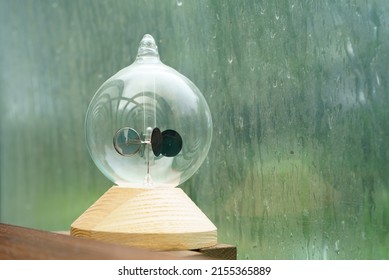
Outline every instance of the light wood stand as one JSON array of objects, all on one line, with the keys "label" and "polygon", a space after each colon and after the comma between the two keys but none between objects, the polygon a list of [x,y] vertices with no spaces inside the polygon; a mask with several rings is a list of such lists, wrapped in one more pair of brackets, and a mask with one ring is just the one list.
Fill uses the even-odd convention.
[{"label": "light wood stand", "polygon": [[79,217],[71,226],[71,235],[80,237],[84,237],[118,244],[160,250],[186,250],[206,248],[217,244],[217,228],[180,188],[166,188],[138,189],[113,186]]}]

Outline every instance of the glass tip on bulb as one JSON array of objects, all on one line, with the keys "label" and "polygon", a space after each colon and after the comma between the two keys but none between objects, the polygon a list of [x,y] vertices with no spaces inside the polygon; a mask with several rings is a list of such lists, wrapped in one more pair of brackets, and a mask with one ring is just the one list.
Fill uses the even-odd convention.
[{"label": "glass tip on bulb", "polygon": [[147,58],[152,58],[160,60],[159,59],[159,55],[158,48],[153,37],[151,35],[147,34],[145,35],[144,35],[141,41],[138,49],[137,60],[141,60]]}]

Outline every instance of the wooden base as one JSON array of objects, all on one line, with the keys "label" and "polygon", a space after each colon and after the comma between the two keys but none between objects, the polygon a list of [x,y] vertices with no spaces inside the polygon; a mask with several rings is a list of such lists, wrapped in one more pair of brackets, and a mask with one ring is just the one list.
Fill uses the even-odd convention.
[{"label": "wooden base", "polygon": [[77,219],[71,226],[71,236],[85,237],[118,244],[160,250],[182,250],[199,249],[217,245],[217,228],[180,188],[164,188],[142,189],[126,188],[114,186],[110,189]]}]

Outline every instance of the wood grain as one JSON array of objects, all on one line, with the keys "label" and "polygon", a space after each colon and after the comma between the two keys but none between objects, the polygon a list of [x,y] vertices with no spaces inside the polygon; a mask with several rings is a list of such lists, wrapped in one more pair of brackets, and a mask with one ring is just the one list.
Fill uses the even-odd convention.
[{"label": "wood grain", "polygon": [[54,233],[5,224],[0,224],[0,259],[47,260],[51,259],[62,260],[82,260],[86,259],[90,260],[109,259],[143,260],[172,259],[208,259],[204,255],[198,252],[184,251],[186,252],[158,252],[136,248],[131,248],[89,239],[72,237],[67,235]]},{"label": "wood grain", "polygon": [[217,245],[217,229],[213,224],[180,188],[165,188],[141,189],[125,188],[114,186],[109,190],[77,219],[71,226],[71,235],[90,238],[123,245],[162,250],[183,250],[204,248]]}]

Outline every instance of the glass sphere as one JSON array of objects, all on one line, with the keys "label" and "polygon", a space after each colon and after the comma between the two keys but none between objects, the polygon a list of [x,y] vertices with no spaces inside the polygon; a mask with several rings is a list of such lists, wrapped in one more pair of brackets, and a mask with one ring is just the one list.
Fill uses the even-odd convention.
[{"label": "glass sphere", "polygon": [[133,64],[121,70],[105,82],[98,90],[90,103],[86,116],[86,140],[88,149],[93,160],[102,173],[109,179],[119,186],[137,187],[174,187],[184,182],[194,174],[203,162],[207,154],[211,143],[212,133],[212,120],[210,111],[204,97],[196,86],[187,78],[173,69],[165,65],[160,61],[157,47],[153,38],[149,35],[145,35],[141,41],[136,60]]}]

